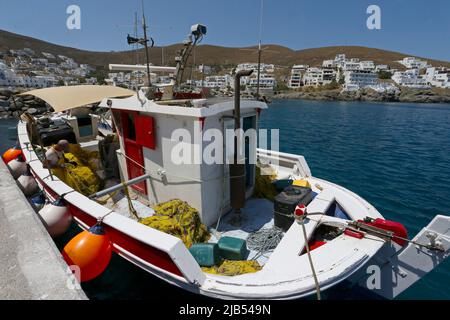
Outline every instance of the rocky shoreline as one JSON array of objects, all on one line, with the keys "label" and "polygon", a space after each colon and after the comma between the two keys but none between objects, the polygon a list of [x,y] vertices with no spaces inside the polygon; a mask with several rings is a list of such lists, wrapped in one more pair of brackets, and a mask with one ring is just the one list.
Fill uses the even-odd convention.
[{"label": "rocky shoreline", "polygon": [[45,113],[50,111],[51,107],[42,100],[33,96],[16,96],[23,91],[18,90],[0,89],[0,119],[19,117],[21,113],[26,112],[33,115],[37,115]]},{"label": "rocky shoreline", "polygon": [[274,94],[274,99],[302,99],[309,100],[332,101],[354,101],[389,102],[429,103],[450,103],[450,90],[446,90],[442,89],[438,90],[430,89],[409,89],[403,88],[395,93],[378,92],[371,89],[363,89],[356,91],[343,91],[340,89],[313,91],[297,91]]}]

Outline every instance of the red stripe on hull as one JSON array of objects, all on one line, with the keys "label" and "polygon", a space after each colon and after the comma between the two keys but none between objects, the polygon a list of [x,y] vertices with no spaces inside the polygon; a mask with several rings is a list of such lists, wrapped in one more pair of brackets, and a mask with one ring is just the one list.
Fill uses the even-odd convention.
[{"label": "red stripe on hull", "polygon": [[[160,250],[139,241],[105,224],[104,226],[110,237],[112,243],[116,244],[136,256],[157,267],[180,277],[184,277],[179,269],[168,254]],[[96,219],[72,204],[68,203],[68,206],[73,216],[77,218],[90,227],[94,225],[97,221]],[[55,191],[45,184],[43,180],[32,171],[32,173],[35,178],[43,187],[48,194],[56,200],[59,196]],[[116,252],[118,251],[113,247]]]},{"label": "red stripe on hull", "polygon": [[[181,277],[183,277],[181,272],[167,253],[143,243],[111,227],[105,224],[104,227],[110,236],[111,242],[123,248],[134,255],[159,268]],[[87,214],[77,207],[69,203],[69,208],[72,214],[88,226],[93,226],[98,220]],[[117,253],[117,249],[114,249]]]},{"label": "red stripe on hull", "polygon": [[54,199],[60,198],[59,197],[59,195],[44,183],[44,181],[32,170],[30,170],[35,179],[38,181],[41,186],[43,186],[44,190]]}]

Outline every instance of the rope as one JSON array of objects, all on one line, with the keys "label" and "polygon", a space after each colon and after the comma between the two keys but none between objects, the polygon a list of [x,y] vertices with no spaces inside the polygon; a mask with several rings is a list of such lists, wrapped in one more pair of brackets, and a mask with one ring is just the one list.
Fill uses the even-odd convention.
[{"label": "rope", "polygon": [[[305,241],[306,245],[305,245],[308,258],[312,272],[315,284],[317,300],[321,300],[321,296],[319,283],[317,277],[317,276],[312,259],[310,252],[310,250],[307,237],[306,229],[304,225],[304,219],[306,218],[306,214],[299,219],[298,219],[302,227],[303,234]],[[300,250],[299,255],[302,254]]]},{"label": "rope", "polygon": [[[294,218],[297,217],[293,214],[288,214],[277,211],[273,211],[276,213],[283,216],[290,218]],[[313,215],[324,215],[324,213],[322,212],[314,212],[312,213],[307,213],[308,216]]]},{"label": "rope", "polygon": [[217,221],[215,229],[211,229],[214,231],[216,237],[220,239],[220,238],[222,235],[222,233],[218,231],[218,230],[222,216],[224,207],[225,205],[224,201],[225,197],[225,179],[226,181],[225,174],[225,166],[222,166],[222,177],[223,175],[222,183],[221,187],[222,187],[221,197],[221,201],[219,205],[219,217]]},{"label": "rope", "polygon": [[[105,205],[108,201],[110,199],[117,195],[118,191],[117,189],[116,191],[114,191],[109,194],[108,195],[105,199],[96,199],[94,200],[100,204]],[[115,203],[114,199],[113,198],[113,203]]]},{"label": "rope", "polygon": [[260,257],[269,252],[274,250],[277,246],[283,237],[283,230],[275,226],[269,229],[262,229],[254,232],[249,235],[247,239],[247,245],[249,249],[257,251],[257,253],[252,260],[256,260]]},{"label": "rope", "polygon": [[111,211],[110,211],[106,214],[101,217],[97,217],[97,221],[95,225],[93,226],[101,225],[99,224],[103,223],[104,218],[105,218],[110,214],[114,212],[112,209]]},{"label": "rope", "polygon": [[132,201],[129,192],[128,188],[125,182],[122,182],[123,188],[124,188],[124,192],[127,198],[128,204],[129,212],[133,214],[134,217],[138,220],[140,219],[132,203]]},{"label": "rope", "polygon": [[[183,179],[187,181],[192,181],[201,183],[204,182],[218,180],[223,178],[224,177],[220,177],[208,179],[199,179],[189,178],[181,176],[169,174],[165,173],[166,176],[169,176]],[[121,152],[118,153],[128,160],[129,160],[144,170],[144,172],[148,174],[152,174],[152,172],[147,169],[142,165],[126,155]],[[228,177],[230,178],[234,178],[245,177],[245,173],[244,175],[230,176]],[[153,174],[155,174],[159,175],[161,174],[157,171],[153,172]]]}]

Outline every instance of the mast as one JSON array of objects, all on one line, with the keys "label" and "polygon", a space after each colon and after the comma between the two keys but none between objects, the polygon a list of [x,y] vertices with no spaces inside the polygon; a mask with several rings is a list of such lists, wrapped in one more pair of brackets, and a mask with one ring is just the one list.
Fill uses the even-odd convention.
[{"label": "mast", "polygon": [[148,87],[151,87],[151,78],[149,62],[148,46],[147,29],[146,21],[145,17],[144,6],[143,0],[142,1],[143,24],[144,38],[144,42],[146,57],[147,74],[148,80]]},{"label": "mast", "polygon": [[[138,13],[136,10],[135,14],[134,29],[134,35],[137,40],[138,36]],[[138,65],[139,63],[139,48],[138,43],[135,43],[135,53],[136,55],[135,60],[136,58],[135,64]],[[136,92],[138,89],[138,87],[141,80],[140,78],[140,74],[138,71],[137,76]],[[130,83],[131,81],[131,76],[130,78]]]}]

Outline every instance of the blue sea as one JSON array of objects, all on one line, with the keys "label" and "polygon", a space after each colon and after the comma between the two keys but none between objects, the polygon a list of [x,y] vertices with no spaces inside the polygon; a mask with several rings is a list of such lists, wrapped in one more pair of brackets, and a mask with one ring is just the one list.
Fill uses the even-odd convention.
[{"label": "blue sea", "polygon": [[[450,104],[417,104],[342,102],[323,102],[296,100],[276,100],[261,115],[260,128],[280,129],[280,151],[304,155],[314,175],[339,184],[355,192],[370,202],[388,219],[404,223],[411,238],[437,214],[450,215]],[[88,283],[83,284],[83,288],[91,299],[153,299],[155,295],[181,299],[196,299],[200,297],[175,288],[155,278],[115,255],[110,265],[103,275]],[[398,297],[400,299],[450,299],[450,262],[448,260]],[[367,292],[352,291],[345,285],[328,290],[324,296],[330,299],[356,299],[373,297]],[[10,120],[0,120],[1,147],[5,149],[15,142],[6,139],[7,128],[15,124]],[[56,241],[60,249],[78,230],[74,226],[67,236]]]}]

